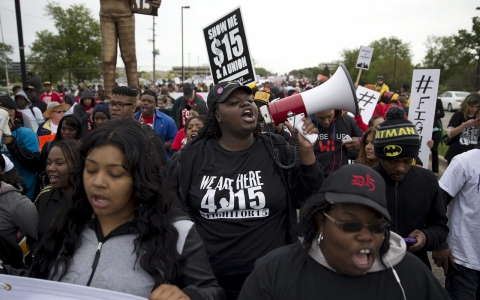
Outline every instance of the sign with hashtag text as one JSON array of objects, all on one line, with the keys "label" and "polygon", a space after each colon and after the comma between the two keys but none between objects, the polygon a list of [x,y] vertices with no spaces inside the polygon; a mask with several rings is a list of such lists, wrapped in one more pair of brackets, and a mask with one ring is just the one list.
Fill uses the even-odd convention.
[{"label": "sign with hashtag text", "polygon": [[210,66],[212,76],[215,84],[224,81],[238,81],[245,85],[256,81],[255,71],[251,59],[249,52],[246,35],[242,18],[240,7],[212,23],[203,29]]},{"label": "sign with hashtag text", "polygon": [[428,168],[428,165],[430,150],[426,142],[432,138],[433,125],[435,114],[436,105],[438,90],[440,73],[440,69],[420,69],[418,70],[414,70],[412,80],[409,113],[408,119],[414,124],[420,136],[421,144],[419,154],[419,156],[423,163],[423,168]]},{"label": "sign with hashtag text", "polygon": [[380,93],[364,87],[362,86],[358,86],[356,93],[359,108],[361,111],[362,120],[367,125],[372,116],[378,101]]}]

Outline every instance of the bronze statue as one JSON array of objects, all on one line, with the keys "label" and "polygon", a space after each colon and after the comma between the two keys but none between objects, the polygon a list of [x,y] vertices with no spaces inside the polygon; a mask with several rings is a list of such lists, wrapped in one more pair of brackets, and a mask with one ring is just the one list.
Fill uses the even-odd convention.
[{"label": "bronze statue", "polygon": [[115,83],[115,73],[117,58],[117,41],[119,44],[122,58],[126,70],[128,85],[137,86],[137,66],[135,42],[135,22],[134,13],[149,14],[145,12],[159,8],[162,0],[153,0],[147,1],[151,9],[144,9],[142,4],[139,10],[136,0],[100,0],[100,22],[102,38],[102,58],[105,96],[105,101],[109,101],[111,97],[111,92]]}]

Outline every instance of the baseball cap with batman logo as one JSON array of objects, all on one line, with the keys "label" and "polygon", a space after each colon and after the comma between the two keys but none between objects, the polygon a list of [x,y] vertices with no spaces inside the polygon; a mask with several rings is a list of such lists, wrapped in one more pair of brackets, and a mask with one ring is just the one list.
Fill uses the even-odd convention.
[{"label": "baseball cap with batman logo", "polygon": [[377,158],[388,159],[392,159],[406,157],[417,157],[419,152],[420,144],[420,140],[419,135],[413,123],[405,119],[405,113],[403,109],[398,107],[391,107],[386,114],[386,120],[378,125],[377,124],[374,145],[374,150]]}]

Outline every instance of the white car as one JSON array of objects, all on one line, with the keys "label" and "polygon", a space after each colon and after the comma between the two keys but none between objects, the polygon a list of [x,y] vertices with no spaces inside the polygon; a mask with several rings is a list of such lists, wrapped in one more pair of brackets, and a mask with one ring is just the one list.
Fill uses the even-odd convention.
[{"label": "white car", "polygon": [[442,102],[444,109],[450,112],[460,109],[460,106],[463,100],[470,94],[469,92],[455,91],[447,91],[443,93],[437,98],[440,98]]}]

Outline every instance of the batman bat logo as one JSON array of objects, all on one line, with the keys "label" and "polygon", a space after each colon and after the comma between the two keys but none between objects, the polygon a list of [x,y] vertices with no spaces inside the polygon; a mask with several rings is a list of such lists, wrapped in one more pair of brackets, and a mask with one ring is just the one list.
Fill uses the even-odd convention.
[{"label": "batman bat logo", "polygon": [[383,150],[386,156],[389,157],[395,157],[401,154],[402,150],[402,149],[400,146],[396,145],[386,145]]}]

